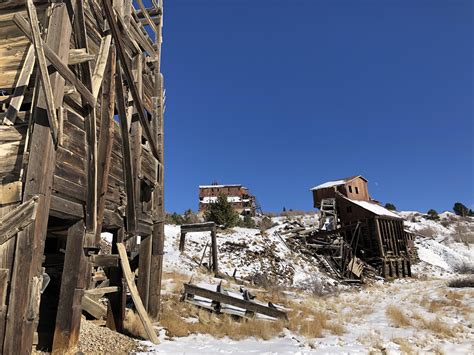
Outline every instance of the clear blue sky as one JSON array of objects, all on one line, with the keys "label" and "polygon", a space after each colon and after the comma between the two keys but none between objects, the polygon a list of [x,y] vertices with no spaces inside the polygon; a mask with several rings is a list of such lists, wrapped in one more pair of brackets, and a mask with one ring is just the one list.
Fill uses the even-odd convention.
[{"label": "clear blue sky", "polygon": [[280,211],[283,207],[304,210],[312,209],[311,187],[325,181],[362,173],[368,180],[370,195],[383,202],[392,202],[402,210],[451,209],[456,200],[474,208],[473,136],[473,6],[470,0],[419,1],[255,0],[165,0],[164,35],[162,62],[166,88],[165,160],[166,210],[181,212],[188,208],[198,209],[198,185],[212,182],[245,184],[256,195],[265,211]]}]

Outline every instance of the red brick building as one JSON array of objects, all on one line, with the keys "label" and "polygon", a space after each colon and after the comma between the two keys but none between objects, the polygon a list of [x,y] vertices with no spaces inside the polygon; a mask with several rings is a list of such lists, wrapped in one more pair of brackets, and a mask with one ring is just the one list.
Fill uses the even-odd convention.
[{"label": "red brick building", "polygon": [[215,183],[211,185],[203,185],[199,186],[199,214],[203,214],[209,205],[217,201],[219,195],[224,194],[227,198],[228,202],[230,202],[236,212],[242,215],[246,215],[255,216],[256,208],[255,197],[251,194],[247,188],[239,184],[230,184],[224,185]]}]

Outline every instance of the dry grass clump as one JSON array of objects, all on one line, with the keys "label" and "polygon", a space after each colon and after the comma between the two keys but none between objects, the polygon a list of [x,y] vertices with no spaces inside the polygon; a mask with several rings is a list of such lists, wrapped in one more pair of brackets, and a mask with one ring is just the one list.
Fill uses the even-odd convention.
[{"label": "dry grass clump", "polygon": [[392,338],[391,341],[396,344],[399,345],[400,349],[401,352],[405,354],[413,354],[414,352],[414,351],[411,345],[405,338],[398,337],[396,338]]},{"label": "dry grass clump", "polygon": [[305,304],[293,304],[289,316],[288,329],[309,338],[321,338],[325,329],[335,335],[341,335],[345,333],[345,327],[336,320],[331,318],[329,313],[317,310]]},{"label": "dry grass clump", "polygon": [[431,331],[439,336],[444,337],[453,337],[455,334],[453,330],[446,324],[438,318],[432,320],[421,319],[421,325],[423,328]]},{"label": "dry grass clump", "polygon": [[407,327],[411,325],[410,319],[403,313],[400,309],[393,305],[389,305],[386,310],[386,315],[388,316],[395,327]]},{"label": "dry grass clump", "polygon": [[136,337],[139,337],[143,339],[147,339],[148,337],[146,333],[141,320],[137,314],[133,311],[127,308],[124,321],[124,327],[127,332]]},{"label": "dry grass clump", "polygon": [[[160,318],[160,323],[166,330],[168,337],[183,337],[193,333],[210,334],[218,338],[227,336],[234,340],[239,340],[249,337],[255,337],[266,340],[270,339],[278,335],[283,331],[284,323],[281,321],[270,321],[254,319],[242,319],[234,318],[228,315],[218,315],[209,311],[195,307],[191,305],[175,302],[167,302],[164,306],[162,314]],[[188,320],[193,318],[193,321]]]}]

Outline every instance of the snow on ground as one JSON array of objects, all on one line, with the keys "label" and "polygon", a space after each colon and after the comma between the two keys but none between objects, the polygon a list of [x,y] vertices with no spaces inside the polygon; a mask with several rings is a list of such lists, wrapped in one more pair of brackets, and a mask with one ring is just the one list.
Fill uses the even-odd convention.
[{"label": "snow on ground", "polygon": [[[390,282],[378,282],[374,285],[342,291],[331,296],[316,299],[306,293],[292,293],[292,299],[302,297],[306,300],[312,299],[313,306],[330,313],[346,329],[342,335],[335,335],[325,331],[321,338],[308,338],[287,329],[279,336],[267,341],[253,338],[237,341],[226,338],[217,339],[208,334],[194,334],[184,337],[167,338],[164,329],[160,331],[161,344],[150,348],[150,353],[280,353],[287,354],[310,353],[367,353],[372,351],[393,354],[404,352],[462,354],[471,353],[474,346],[473,318],[474,294],[472,289],[449,289],[446,284],[447,279],[456,277],[460,266],[474,264],[473,234],[474,230],[474,218],[460,218],[448,212],[440,214],[440,220],[434,221],[417,212],[396,212],[406,220],[406,228],[417,235],[415,242],[420,262],[413,267],[414,278],[397,280]],[[284,285],[299,288],[307,288],[318,279],[328,284],[332,281],[318,269],[315,260],[297,254],[288,249],[278,234],[287,217],[274,217],[273,221],[280,224],[262,233],[258,229],[235,228],[230,233],[218,233],[219,259],[219,269],[231,276],[237,268],[237,277],[251,279],[261,275],[279,280]],[[194,275],[200,272],[197,267],[206,244],[210,239],[209,233],[189,233],[186,238],[185,254],[181,255],[178,250],[180,230],[179,226],[167,225],[165,229],[166,236],[164,261],[166,270]],[[400,311],[408,321],[406,325],[396,325],[386,311],[392,305]],[[316,223],[318,219],[313,216],[299,217],[300,222],[310,225]]]},{"label": "snow on ground", "polygon": [[[474,291],[467,289],[448,289],[444,280],[421,281],[412,279],[374,285],[357,292],[346,292],[316,301],[316,306],[326,310],[346,329],[342,335],[333,335],[326,331],[321,338],[307,338],[285,329],[281,335],[269,340],[263,340],[252,338],[237,341],[227,338],[216,339],[210,335],[196,334],[179,338],[168,338],[164,331],[160,332],[161,344],[154,346],[149,343],[149,353],[177,353],[186,354],[219,353],[262,353],[295,354],[302,353],[335,354],[363,354],[373,351],[380,353],[384,351],[390,354],[397,354],[402,351],[409,352],[459,354],[470,354],[474,343],[474,332],[472,328],[474,300]],[[408,320],[409,324],[402,326],[395,323],[387,314],[387,309],[392,306],[401,311]],[[442,325],[433,328],[433,324]]]},{"label": "snow on ground", "polygon": [[[335,282],[319,271],[316,260],[292,251],[287,247],[283,238],[277,233],[283,226],[278,225],[264,232],[254,229],[236,227],[230,232],[222,232],[217,235],[219,271],[231,276],[236,272],[236,277],[251,280],[257,280],[261,282],[276,282],[286,286],[301,287],[310,287],[315,282],[315,278],[319,278],[325,284],[329,285]],[[202,258],[203,263],[208,263],[208,258],[210,247],[210,232],[195,232],[186,234],[185,249],[183,254],[179,253],[180,226],[166,225],[165,230],[166,237],[164,262],[166,270],[180,270],[180,272],[190,273],[197,269]],[[209,243],[204,258],[203,254],[207,243]]]}]

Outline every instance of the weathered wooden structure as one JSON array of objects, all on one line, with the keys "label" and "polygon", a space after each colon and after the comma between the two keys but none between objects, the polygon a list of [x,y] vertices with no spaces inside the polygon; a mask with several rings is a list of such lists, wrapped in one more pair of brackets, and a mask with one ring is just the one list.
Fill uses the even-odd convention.
[{"label": "weathered wooden structure", "polygon": [[[185,238],[187,233],[194,232],[210,232],[211,234],[210,262],[209,265],[210,269],[216,274],[218,274],[218,264],[217,249],[217,245],[216,224],[213,222],[204,222],[206,223],[185,224],[181,225],[181,229],[180,240],[179,248],[180,252],[184,252],[185,244]],[[204,250],[203,259],[207,248],[207,243]]]},{"label": "weathered wooden structure", "polygon": [[[409,236],[404,230],[403,218],[381,206],[370,197],[367,186],[367,179],[361,176],[353,176],[348,178],[328,182],[317,186],[312,189],[314,206],[320,209],[323,227],[323,231],[313,234],[312,238],[330,235],[342,237],[345,242],[341,244],[341,250],[338,257],[341,269],[345,271],[348,263],[359,258],[367,262],[378,270],[383,277],[402,277],[411,276],[411,268],[409,248]],[[326,221],[327,215],[331,220],[331,224]]]},{"label": "weathered wooden structure", "polygon": [[250,193],[249,189],[239,184],[222,184],[214,183],[210,185],[199,185],[199,214],[203,215],[210,204],[215,203],[220,195],[223,195],[227,197],[227,201],[231,204],[233,208],[238,214],[250,216],[255,216],[258,209],[260,209],[257,203],[256,197]]},{"label": "weathered wooden structure", "polygon": [[[39,342],[43,348],[60,354],[73,348],[78,339],[82,305],[91,301],[85,298],[100,280],[110,285],[102,292],[108,296],[107,325],[119,331],[123,330],[126,284],[136,280],[125,278],[117,243],[123,243],[132,268],[138,268],[138,292],[143,307],[154,320],[159,312],[164,233],[163,184],[163,122],[164,104],[163,77],[160,70],[163,9],[161,0],[152,0],[148,9],[141,0],[86,0],[82,1],[8,0],[0,3],[0,354],[30,353],[34,342]],[[100,233],[110,231],[114,237],[111,255],[100,255]]]}]

